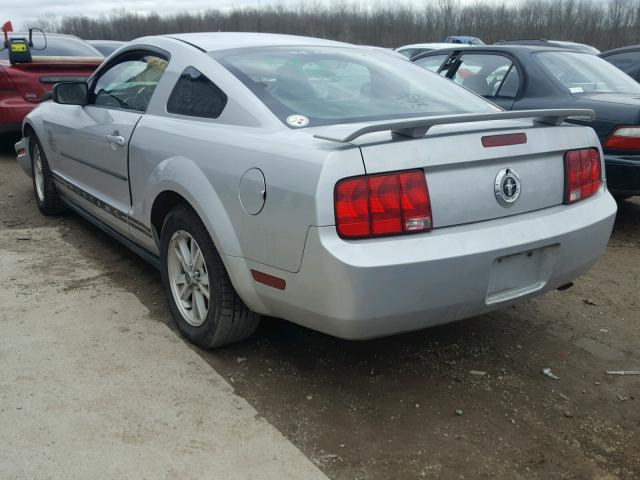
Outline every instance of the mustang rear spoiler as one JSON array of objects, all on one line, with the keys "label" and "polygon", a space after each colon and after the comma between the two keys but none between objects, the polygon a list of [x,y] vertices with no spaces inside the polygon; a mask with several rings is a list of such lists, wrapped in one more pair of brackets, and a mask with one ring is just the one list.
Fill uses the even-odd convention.
[{"label": "mustang rear spoiler", "polygon": [[416,138],[423,137],[432,126],[498,120],[523,119],[530,119],[537,123],[547,125],[559,125],[569,118],[587,120],[595,120],[595,111],[588,109],[537,109],[539,110],[501,111],[493,113],[469,114],[461,114],[425,117],[386,121],[367,124],[345,125],[338,125],[328,128],[329,132],[335,131],[336,136],[330,135],[315,134],[314,138],[341,143],[348,143],[363,135],[374,132],[389,131],[395,134],[407,137]]}]

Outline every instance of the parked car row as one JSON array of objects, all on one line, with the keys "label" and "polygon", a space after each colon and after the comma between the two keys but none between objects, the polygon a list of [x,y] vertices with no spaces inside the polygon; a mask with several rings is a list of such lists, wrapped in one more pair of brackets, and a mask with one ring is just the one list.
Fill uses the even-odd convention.
[{"label": "parked car row", "polygon": [[[640,195],[640,84],[624,72],[597,56],[570,48],[510,44],[462,48],[455,47],[443,48],[414,56],[411,61],[431,71],[439,74],[491,101],[505,110],[524,110],[544,108],[586,108],[594,110],[596,115],[594,120],[569,120],[576,123],[590,126],[595,130],[604,150],[608,187],[613,194],[619,197]],[[626,49],[621,52],[606,53],[603,58],[620,62],[630,57],[632,51]]]},{"label": "parked car row", "polygon": [[0,43],[0,134],[11,134],[19,132],[24,118],[51,90],[55,83],[87,79],[105,59],[125,42],[105,41],[86,41],[71,35],[45,33],[36,28],[26,32],[14,32],[11,23],[7,22],[3,25]]},{"label": "parked car row", "polygon": [[[26,117],[16,150],[18,162],[32,179],[35,202],[44,215],[55,215],[71,208],[159,268],[172,315],[184,337],[205,348],[219,347],[252,335],[261,315],[277,316],[341,338],[367,339],[458,320],[516,303],[555,288],[565,289],[597,260],[607,246],[617,206],[607,189],[601,142],[593,129],[577,124],[593,122],[594,112],[589,108],[516,109],[545,67],[551,70],[546,88],[599,89],[557,66],[553,53],[565,55],[564,49],[548,49],[548,66],[534,64],[535,47],[504,46],[504,53],[473,46],[437,51],[431,67],[437,74],[383,50],[311,38],[262,34],[201,33],[148,37],[132,41],[110,56],[89,78],[56,84],[51,101],[42,102]],[[601,82],[633,82],[623,74],[608,73]],[[505,100],[506,111],[470,89],[479,87],[492,100]]]}]

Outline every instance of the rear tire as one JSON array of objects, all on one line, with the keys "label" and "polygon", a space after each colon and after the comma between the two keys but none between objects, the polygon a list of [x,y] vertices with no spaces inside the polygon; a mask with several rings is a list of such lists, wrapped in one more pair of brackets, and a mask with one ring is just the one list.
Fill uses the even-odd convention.
[{"label": "rear tire", "polygon": [[32,179],[35,199],[39,210],[46,216],[56,215],[65,211],[65,206],[58,193],[54,182],[53,175],[51,171],[45,154],[38,139],[34,135],[30,137],[29,148],[32,170]]},{"label": "rear tire", "polygon": [[204,225],[196,213],[186,205],[180,205],[171,210],[165,219],[161,234],[161,272],[163,285],[174,320],[180,332],[192,343],[206,349],[221,347],[244,339],[253,334],[259,324],[260,316],[248,309],[233,287],[224,265]]}]

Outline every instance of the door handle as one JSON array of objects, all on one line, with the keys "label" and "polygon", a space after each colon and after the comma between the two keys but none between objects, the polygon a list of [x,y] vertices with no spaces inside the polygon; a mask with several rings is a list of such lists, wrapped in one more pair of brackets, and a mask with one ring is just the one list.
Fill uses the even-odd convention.
[{"label": "door handle", "polygon": [[123,147],[125,145],[126,141],[124,137],[119,135],[118,132],[114,132],[114,134],[110,135],[106,135],[107,141],[111,144],[119,147]]}]

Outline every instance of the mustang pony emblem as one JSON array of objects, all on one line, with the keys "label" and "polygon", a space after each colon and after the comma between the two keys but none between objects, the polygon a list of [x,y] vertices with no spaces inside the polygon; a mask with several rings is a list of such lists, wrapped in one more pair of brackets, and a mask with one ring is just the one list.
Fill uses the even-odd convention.
[{"label": "mustang pony emblem", "polygon": [[509,168],[507,168],[499,171],[495,179],[494,186],[494,191],[496,199],[501,206],[505,207],[511,207],[520,196],[521,188],[521,183],[519,177],[516,172]]}]

